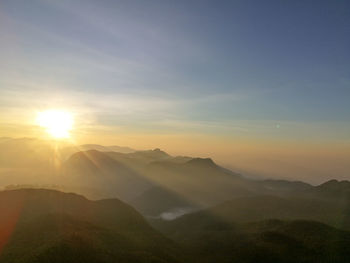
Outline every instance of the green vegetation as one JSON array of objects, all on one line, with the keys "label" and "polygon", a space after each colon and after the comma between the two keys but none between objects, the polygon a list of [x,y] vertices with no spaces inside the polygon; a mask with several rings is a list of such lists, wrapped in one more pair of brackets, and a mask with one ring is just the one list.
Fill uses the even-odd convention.
[{"label": "green vegetation", "polygon": [[[3,245],[0,258],[0,262],[28,263],[51,262],[82,262],[86,263],[133,262],[179,262],[181,256],[174,243],[152,229],[140,215],[132,208],[116,199],[96,201],[91,201],[79,195],[69,194],[51,190],[27,189],[0,192],[0,231]],[[8,238],[4,235],[5,230],[11,228]]]},{"label": "green vegetation", "polygon": [[191,253],[193,262],[219,262],[223,263],[234,262],[249,262],[253,263],[278,262],[284,262],[288,263],[297,262],[309,263],[314,262],[337,262],[342,263],[349,262],[350,258],[350,232],[339,230],[318,222],[297,220],[293,221],[271,220],[267,220],[249,223],[243,223],[225,222],[215,216],[201,212],[190,215],[186,215],[172,222],[164,222],[155,224],[162,232],[175,240],[182,245],[184,249]]}]

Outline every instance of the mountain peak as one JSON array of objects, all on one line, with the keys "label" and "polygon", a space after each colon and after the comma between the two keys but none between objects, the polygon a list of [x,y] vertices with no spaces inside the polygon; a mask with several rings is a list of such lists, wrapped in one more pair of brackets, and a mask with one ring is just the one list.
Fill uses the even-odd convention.
[{"label": "mountain peak", "polygon": [[170,157],[172,157],[167,153],[158,148],[156,148],[152,150],[137,151],[133,153],[130,154],[130,156],[141,156],[145,158],[156,160],[162,159],[166,159]]},{"label": "mountain peak", "polygon": [[334,179],[326,182],[322,184],[317,186],[314,188],[314,192],[321,194],[321,196],[328,198],[335,198],[348,199],[350,196],[350,182],[345,180],[341,181],[339,181]]},{"label": "mountain peak", "polygon": [[97,150],[103,152],[115,152],[126,153],[130,153],[135,152],[135,150],[131,148],[123,146],[119,146],[115,145],[111,146],[106,146],[95,144],[85,144],[80,146],[80,148],[83,150]]},{"label": "mountain peak", "polygon": [[210,158],[194,158],[190,160],[187,163],[187,164],[199,166],[212,167],[217,167],[217,166],[214,161]]},{"label": "mountain peak", "polygon": [[327,181],[324,183],[316,187],[321,188],[329,188],[335,189],[335,188],[339,189],[343,189],[348,188],[350,191],[350,181],[344,180],[341,181],[334,179]]},{"label": "mountain peak", "polygon": [[154,153],[155,153],[166,156],[171,156],[169,154],[164,151],[163,152],[160,148],[156,148],[152,150],[150,150]]},{"label": "mountain peak", "polygon": [[333,179],[328,181],[327,181],[322,184],[321,184],[317,187],[350,187],[350,182],[346,180],[338,181],[340,180]]}]

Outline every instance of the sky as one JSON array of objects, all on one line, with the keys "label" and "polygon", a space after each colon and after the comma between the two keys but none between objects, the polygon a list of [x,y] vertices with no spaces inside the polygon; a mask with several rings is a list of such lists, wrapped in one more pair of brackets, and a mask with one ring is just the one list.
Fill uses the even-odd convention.
[{"label": "sky", "polygon": [[350,1],[327,1],[264,1],[236,0],[228,1],[106,0],[30,0],[0,0],[0,136],[21,137],[44,137],[42,129],[35,124],[35,117],[38,111],[54,108],[68,110],[74,114],[75,126],[71,136],[76,142],[124,145],[138,149],[161,148],[173,154],[211,157],[219,163],[254,176],[258,174],[268,177],[294,178],[317,183],[330,177],[350,180]]}]

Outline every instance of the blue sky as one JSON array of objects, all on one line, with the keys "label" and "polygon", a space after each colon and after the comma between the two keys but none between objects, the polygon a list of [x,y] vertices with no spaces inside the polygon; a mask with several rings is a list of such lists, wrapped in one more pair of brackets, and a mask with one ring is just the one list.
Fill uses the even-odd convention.
[{"label": "blue sky", "polygon": [[[78,112],[83,120],[89,119],[86,125],[137,132],[198,133],[223,135],[238,134],[267,137],[281,136],[287,139],[320,139],[349,141],[350,102],[350,3],[346,1],[138,1],[106,1],[1,0],[0,5],[0,106],[3,113],[2,122],[4,127],[24,118],[27,109],[35,110],[50,107],[66,107]],[[281,132],[276,130],[276,126],[289,128]]]}]

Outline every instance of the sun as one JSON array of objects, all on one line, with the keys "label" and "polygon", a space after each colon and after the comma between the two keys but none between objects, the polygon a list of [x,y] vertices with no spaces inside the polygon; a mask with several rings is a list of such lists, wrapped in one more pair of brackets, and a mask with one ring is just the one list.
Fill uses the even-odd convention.
[{"label": "sun", "polygon": [[52,136],[52,137],[57,139],[68,138],[70,137],[70,131],[72,130],[74,122],[73,117],[71,113],[63,110],[55,110],[51,109],[53,110],[48,110],[42,111],[37,113],[36,122],[38,125],[46,129],[47,133]]}]

